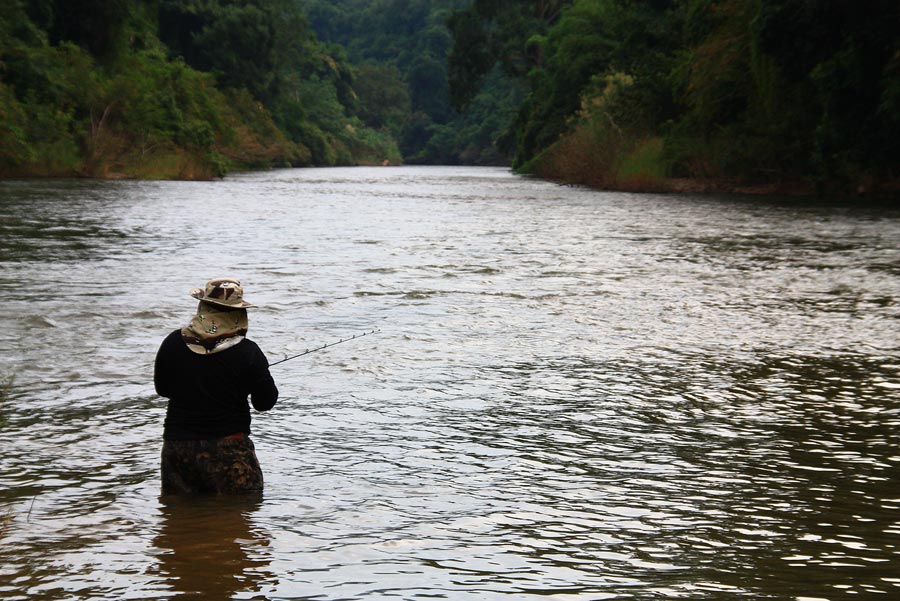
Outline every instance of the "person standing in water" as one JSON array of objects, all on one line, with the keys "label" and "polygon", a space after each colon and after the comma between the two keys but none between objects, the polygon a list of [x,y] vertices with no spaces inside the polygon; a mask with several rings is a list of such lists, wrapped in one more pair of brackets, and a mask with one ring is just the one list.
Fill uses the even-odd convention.
[{"label": "person standing in water", "polygon": [[209,281],[204,289],[195,289],[189,294],[200,301],[196,313],[188,326],[171,332],[162,343],[155,359],[154,380],[156,393],[168,399],[161,457],[162,494],[220,493],[225,494],[260,492],[263,488],[263,476],[253,442],[249,439],[251,418],[248,398],[257,411],[266,411],[276,405],[278,390],[269,371],[267,359],[257,344],[246,338],[248,327],[247,308],[254,306],[243,300],[243,289],[238,279],[220,278]]}]

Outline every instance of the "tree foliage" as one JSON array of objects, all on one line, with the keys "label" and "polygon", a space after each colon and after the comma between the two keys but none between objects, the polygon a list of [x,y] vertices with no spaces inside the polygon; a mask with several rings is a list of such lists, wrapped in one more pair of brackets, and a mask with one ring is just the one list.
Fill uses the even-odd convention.
[{"label": "tree foliage", "polygon": [[354,88],[354,70],[342,48],[320,43],[296,0],[35,0],[0,0],[0,175],[82,175],[112,177],[210,177],[236,167],[319,164],[401,161],[395,140],[367,127],[359,116],[358,96]]},{"label": "tree foliage", "polygon": [[[511,12],[538,14],[548,3],[537,0],[506,1],[476,0],[468,10],[456,13],[451,22],[456,42],[451,57],[451,95],[458,106],[466,103],[479,88],[480,77],[498,63],[526,83],[529,91],[505,137],[516,142],[516,167],[602,185],[627,185],[620,175],[652,155],[657,163],[649,170],[656,174],[755,181],[808,180],[821,186],[852,183],[864,186],[900,178],[900,4],[886,0],[876,0],[863,6],[847,0],[579,0],[563,3],[554,20],[543,23],[510,18]],[[529,57],[528,70],[508,68],[521,63]]]},{"label": "tree foliage", "polygon": [[32,0],[27,3],[27,11],[34,24],[44,30],[51,45],[57,45],[62,42],[68,42],[83,48],[93,56],[101,60],[112,60],[128,45],[127,38],[133,30],[133,20],[143,7],[129,0]]},{"label": "tree foliage", "polygon": [[502,164],[510,160],[520,170],[597,185],[647,189],[672,176],[752,182],[805,180],[823,188],[836,185],[869,187],[900,179],[900,5],[894,0],[872,0],[864,6],[848,0],[31,0],[0,0],[0,175],[67,175],[150,177],[209,177],[234,168],[279,165],[326,165],[392,162]]},{"label": "tree foliage", "polygon": [[[354,65],[355,83],[359,99],[359,115],[369,127],[385,131],[397,140],[405,160],[412,163],[508,162],[508,158],[496,147],[497,140],[506,124],[498,122],[497,115],[508,115],[520,99],[520,87],[506,79],[493,77],[481,93],[474,110],[464,111],[451,102],[448,78],[448,61],[454,38],[447,24],[454,10],[466,8],[470,0],[304,0],[303,5],[320,39],[327,43],[337,43],[346,48],[349,59]],[[376,67],[396,75],[396,79],[379,79],[386,87],[383,95],[373,94],[370,85]],[[470,124],[473,120],[490,126],[491,130],[487,135],[481,127],[476,138]],[[390,106],[371,104],[380,96],[383,100],[392,99]],[[379,115],[384,109],[391,112],[390,119]]]},{"label": "tree foliage", "polygon": [[572,0],[474,0],[466,10],[458,10],[449,18],[448,25],[454,36],[454,45],[449,58],[449,77],[452,101],[457,108],[463,108],[472,100],[495,65],[500,64],[506,74],[515,77],[524,77],[534,68],[542,66],[543,60],[540,41]]},{"label": "tree foliage", "polygon": [[[161,0],[159,14],[159,34],[173,56],[181,57],[193,68],[213,74],[221,87],[232,90],[245,90],[269,109],[276,124],[295,142],[307,150],[312,163],[326,165],[355,163],[360,160],[381,162],[385,158],[399,160],[398,152],[389,139],[370,132],[360,118],[353,69],[342,47],[324,45],[318,40],[298,2],[294,0]],[[351,148],[364,149],[365,158],[355,156]],[[372,140],[379,140],[375,148],[366,147]]]}]

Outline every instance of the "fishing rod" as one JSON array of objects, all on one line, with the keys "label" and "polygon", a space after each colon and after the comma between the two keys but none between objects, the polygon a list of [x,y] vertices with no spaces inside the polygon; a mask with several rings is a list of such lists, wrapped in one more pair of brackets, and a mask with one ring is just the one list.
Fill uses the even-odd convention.
[{"label": "fishing rod", "polygon": [[305,351],[292,356],[287,357],[269,364],[269,367],[321,350],[352,340],[376,333],[380,332],[380,329],[376,328],[373,330],[354,335],[348,338],[343,338],[333,342],[324,344],[320,346],[305,350]]}]

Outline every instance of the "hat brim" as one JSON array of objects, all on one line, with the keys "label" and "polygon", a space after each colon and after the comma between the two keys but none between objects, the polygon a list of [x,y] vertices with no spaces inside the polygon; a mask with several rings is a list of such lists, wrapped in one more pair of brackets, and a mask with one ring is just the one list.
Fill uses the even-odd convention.
[{"label": "hat brim", "polygon": [[219,301],[220,300],[206,297],[203,291],[200,291],[195,293],[191,293],[190,296],[203,302],[225,308],[236,309],[254,308],[257,306],[242,300],[239,304],[231,304]]}]

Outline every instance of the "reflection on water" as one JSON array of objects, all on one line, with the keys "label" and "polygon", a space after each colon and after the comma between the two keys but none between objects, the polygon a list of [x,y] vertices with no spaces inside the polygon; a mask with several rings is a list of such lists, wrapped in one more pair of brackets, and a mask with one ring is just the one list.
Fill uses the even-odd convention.
[{"label": "reflection on water", "polygon": [[[520,178],[495,168],[298,169],[236,176],[220,182],[0,182],[0,276],[7,318],[0,330],[0,372],[16,374],[15,396],[3,408],[0,510],[11,517],[0,548],[0,599],[528,599],[888,599],[900,593],[900,301],[900,211],[889,207],[599,193]],[[188,289],[221,274],[240,276],[258,309],[251,314],[250,334],[273,360],[378,326],[381,332],[272,368],[283,397],[272,413],[254,416],[253,435],[267,483],[259,499],[160,499],[158,471],[164,403],[152,393],[152,359],[162,337],[194,313]],[[241,219],[208,219],[210,202]]]},{"label": "reflection on water", "polygon": [[[496,445],[526,459],[517,471],[518,485],[503,488],[534,491],[533,505],[544,509],[517,515],[512,525],[520,541],[530,541],[535,551],[570,561],[599,578],[615,574],[640,589],[648,582],[666,583],[671,595],[680,590],[686,597],[699,579],[704,589],[793,599],[826,582],[830,599],[840,592],[889,591],[897,575],[897,447],[900,410],[882,411],[879,384],[896,379],[898,365],[847,359],[824,362],[777,358],[747,367],[682,357],[671,363],[658,359],[644,364],[598,363],[585,360],[573,365],[518,365],[498,370],[519,395],[533,398],[497,413],[485,425]],[[627,381],[640,378],[644,402],[631,397],[634,391]],[[567,387],[536,386],[537,382],[557,380],[564,373]],[[594,402],[582,402],[588,388]],[[540,417],[532,411],[542,405]]]},{"label": "reflection on water", "polygon": [[153,541],[155,549],[150,551],[159,560],[158,573],[176,592],[172,599],[229,599],[241,591],[256,591],[262,581],[272,576],[266,574],[268,543],[264,533],[252,524],[252,516],[262,502],[262,498],[231,497],[227,498],[205,497],[182,498],[167,496],[161,499],[160,531]]}]

